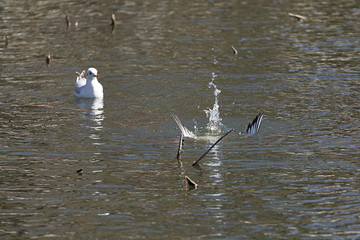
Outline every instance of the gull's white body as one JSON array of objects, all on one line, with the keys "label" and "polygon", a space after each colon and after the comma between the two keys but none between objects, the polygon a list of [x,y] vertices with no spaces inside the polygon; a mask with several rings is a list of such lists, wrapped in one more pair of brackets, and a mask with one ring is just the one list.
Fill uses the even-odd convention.
[{"label": "gull's white body", "polygon": [[85,73],[84,71],[80,74],[77,77],[74,89],[74,94],[76,97],[93,98],[103,98],[103,87],[99,82],[97,78],[97,70],[94,68],[89,68],[86,73],[86,78],[84,77]]}]

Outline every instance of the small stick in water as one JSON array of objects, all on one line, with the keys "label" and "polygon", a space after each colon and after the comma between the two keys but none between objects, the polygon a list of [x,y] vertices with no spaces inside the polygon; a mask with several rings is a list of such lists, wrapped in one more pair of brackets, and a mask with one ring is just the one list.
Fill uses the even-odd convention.
[{"label": "small stick in water", "polygon": [[205,157],[206,154],[211,151],[211,149],[225,137],[231,132],[234,130],[232,129],[231,129],[227,132],[216,141],[211,147],[196,160],[192,165],[193,166],[197,166],[199,165],[199,161],[204,157]]},{"label": "small stick in water", "polygon": [[7,35],[4,35],[4,38],[5,46],[7,46],[9,42],[8,39]]},{"label": "small stick in water", "polygon": [[49,53],[46,58],[47,67],[48,66],[50,66],[51,61],[51,57],[50,53]]},{"label": "small stick in water", "polygon": [[182,146],[183,148],[184,137],[183,139],[183,135],[182,133],[179,139],[179,142],[177,154],[176,159],[179,160],[181,159],[181,155],[183,151]]},{"label": "small stick in water", "polygon": [[187,176],[185,174],[185,189],[188,190],[197,189],[198,184],[196,183]]},{"label": "small stick in water", "polygon": [[298,20],[299,21],[305,21],[308,19],[306,17],[301,15],[290,13],[288,13],[288,15]]},{"label": "small stick in water", "polygon": [[12,105],[14,106],[10,106],[10,108],[53,108],[52,106],[48,105]]},{"label": "small stick in water", "polygon": [[233,51],[234,55],[237,55],[238,53],[237,49],[232,45],[231,46],[231,47]]},{"label": "small stick in water", "polygon": [[69,28],[71,24],[70,18],[68,13],[66,11],[66,16],[65,17],[67,28]]},{"label": "small stick in water", "polygon": [[115,28],[116,22],[115,14],[112,14],[111,16],[111,20],[110,24],[113,28],[114,26]]}]

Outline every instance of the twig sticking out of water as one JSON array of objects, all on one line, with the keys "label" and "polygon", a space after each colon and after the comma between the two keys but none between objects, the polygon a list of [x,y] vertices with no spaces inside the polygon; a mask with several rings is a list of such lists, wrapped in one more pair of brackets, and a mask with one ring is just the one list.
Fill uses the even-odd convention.
[{"label": "twig sticking out of water", "polygon": [[110,24],[111,28],[111,32],[114,33],[115,29],[115,25],[117,24],[115,16],[115,14],[112,14],[111,16],[111,20]]},{"label": "twig sticking out of water", "polygon": [[237,55],[238,53],[237,49],[232,45],[231,46],[231,47],[233,51],[234,55]]},{"label": "twig sticking out of water", "polygon": [[49,53],[46,58],[46,63],[49,68],[51,61],[51,57],[50,53]]},{"label": "twig sticking out of water", "polygon": [[197,189],[198,184],[196,183],[187,176],[185,174],[185,181],[184,186],[185,184],[185,189],[188,190]]},{"label": "twig sticking out of water", "polygon": [[116,24],[116,21],[115,14],[112,14],[111,16],[111,20],[110,25],[114,28]]},{"label": "twig sticking out of water", "polygon": [[5,46],[7,46],[9,42],[8,39],[7,35],[4,35],[4,38]]},{"label": "twig sticking out of water", "polygon": [[288,13],[289,16],[294,18],[298,20],[299,21],[306,21],[307,19],[307,17],[301,15],[290,13]]},{"label": "twig sticking out of water", "polygon": [[68,12],[66,12],[66,16],[65,17],[67,27],[68,29],[71,25],[70,17],[69,16]]},{"label": "twig sticking out of water", "polygon": [[225,137],[235,129],[231,129],[227,132],[216,141],[211,147],[196,160],[192,165],[193,166],[198,166],[201,159],[206,156],[206,154],[210,152],[215,145],[217,144]]},{"label": "twig sticking out of water", "polygon": [[179,160],[181,159],[181,155],[183,151],[183,143],[184,141],[183,134],[181,134],[179,139],[179,143],[178,148],[176,159]]}]

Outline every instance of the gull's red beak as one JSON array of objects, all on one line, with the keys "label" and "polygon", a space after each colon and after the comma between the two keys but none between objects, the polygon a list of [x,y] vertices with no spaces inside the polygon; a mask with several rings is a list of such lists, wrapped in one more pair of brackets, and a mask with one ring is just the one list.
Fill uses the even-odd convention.
[{"label": "gull's red beak", "polygon": [[98,77],[98,75],[93,75],[96,77]]}]

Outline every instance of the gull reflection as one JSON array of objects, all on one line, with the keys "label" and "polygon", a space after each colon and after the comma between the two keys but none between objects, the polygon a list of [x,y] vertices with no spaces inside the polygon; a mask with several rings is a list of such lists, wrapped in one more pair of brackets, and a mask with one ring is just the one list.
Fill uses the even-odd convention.
[{"label": "gull reflection", "polygon": [[[76,98],[76,102],[75,102],[78,108],[85,111],[81,113],[81,117],[85,119],[90,123],[94,123],[92,124],[85,125],[88,127],[97,131],[100,131],[103,127],[102,123],[105,117],[104,116],[104,105],[103,98]],[[96,136],[92,136],[97,134],[91,134],[89,138],[93,138],[97,139],[100,137]]]}]

